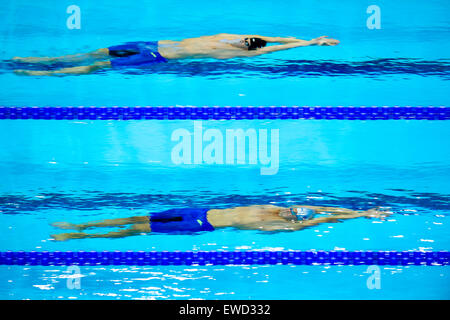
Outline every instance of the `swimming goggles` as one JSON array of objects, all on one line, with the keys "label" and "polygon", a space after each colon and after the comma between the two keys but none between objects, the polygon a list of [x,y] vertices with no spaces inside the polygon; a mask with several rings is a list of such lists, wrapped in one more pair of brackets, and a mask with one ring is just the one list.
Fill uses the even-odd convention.
[{"label": "swimming goggles", "polygon": [[295,216],[299,222],[300,221],[307,220],[313,218],[315,214],[315,210],[307,208],[290,208],[290,210],[291,214]]}]

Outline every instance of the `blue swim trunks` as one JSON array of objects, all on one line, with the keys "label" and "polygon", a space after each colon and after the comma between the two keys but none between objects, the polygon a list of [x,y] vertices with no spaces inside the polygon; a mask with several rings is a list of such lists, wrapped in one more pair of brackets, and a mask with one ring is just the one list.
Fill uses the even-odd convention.
[{"label": "blue swim trunks", "polygon": [[146,41],[139,41],[137,42],[128,42],[120,45],[114,46],[109,47],[109,55],[116,58],[111,59],[111,67],[116,68],[134,66],[143,66],[158,63],[167,62],[168,60],[162,56],[158,51],[158,42],[156,41],[144,42]]},{"label": "blue swim trunks", "polygon": [[169,233],[187,233],[203,231],[213,231],[214,228],[207,219],[207,212],[211,209],[197,208],[185,208],[181,209],[172,209],[162,212],[150,213],[149,217],[151,230],[152,232]]}]

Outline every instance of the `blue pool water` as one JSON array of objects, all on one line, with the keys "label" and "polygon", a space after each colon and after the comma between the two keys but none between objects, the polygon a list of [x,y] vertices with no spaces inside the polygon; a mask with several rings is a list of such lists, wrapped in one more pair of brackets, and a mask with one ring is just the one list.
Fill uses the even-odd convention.
[{"label": "blue pool water", "polygon": [[[0,251],[155,250],[448,250],[450,246],[447,227],[450,208],[450,146],[446,138],[450,135],[450,127],[447,121],[268,120],[202,121],[203,130],[215,129],[224,134],[230,129],[279,130],[279,156],[276,175],[261,175],[262,163],[233,165],[175,164],[170,156],[175,143],[170,136],[180,128],[193,132],[194,122],[186,120],[163,121],[17,120],[0,120]],[[283,2],[259,1],[257,6],[249,2],[168,1],[113,4],[109,1],[76,1],[82,11],[82,29],[73,31],[66,28],[67,8],[73,1],[46,2],[2,1],[0,5],[0,59],[0,104],[5,106],[220,105],[379,105],[448,106],[450,65],[448,60],[449,6],[447,1],[409,2],[376,1],[382,11],[382,30],[369,30],[366,26],[368,1]],[[367,266],[229,266],[81,267],[81,289],[68,289],[66,282],[71,276],[66,267],[32,266],[0,266],[0,299],[382,299],[446,299],[450,298],[448,266],[381,266],[381,289],[368,289],[366,282],[368,277]],[[323,224],[294,233],[266,233],[225,229],[194,235],[143,235],[121,239],[89,239],[58,242],[50,240],[50,235],[62,231],[49,226],[54,221],[80,222],[133,216],[179,207],[228,208],[256,204],[273,204],[283,206],[298,204],[335,206],[361,210],[379,206],[393,213],[385,221],[361,218],[333,224]],[[17,66],[7,60],[13,56],[58,55],[86,51],[127,41],[142,40],[177,39],[221,32],[312,38],[326,34],[341,41],[338,47],[299,48],[252,59],[214,60],[191,60],[136,70],[105,71],[83,76],[45,77],[20,77],[11,72]]]},{"label": "blue pool water", "polygon": [[[448,15],[450,4],[446,0],[422,1],[376,1],[381,11],[381,29],[369,30],[366,25],[368,6],[374,4],[370,1],[345,0],[338,2],[331,0],[317,2],[290,0],[281,3],[268,0],[259,1],[258,6],[249,1],[141,1],[135,4],[82,0],[76,2],[81,11],[81,29],[67,29],[67,6],[74,4],[70,1],[41,1],[34,3],[24,0],[7,0],[0,3],[1,57],[0,80],[2,84],[0,104],[15,105],[259,105],[448,105],[448,79],[450,74],[448,37],[449,33]],[[297,48],[249,59],[216,60],[189,60],[151,67],[149,72],[138,70],[109,71],[81,77],[50,78],[46,77],[19,77],[11,72],[13,68],[6,60],[14,56],[56,56],[89,51],[129,41],[176,39],[223,33],[249,33],[273,36],[293,36],[307,40],[325,35],[341,40],[340,46]]]},{"label": "blue pool water", "polygon": [[[65,121],[3,120],[0,135],[3,146],[0,153],[2,178],[4,182],[1,186],[1,250],[53,251],[80,250],[336,250],[447,250],[450,245],[446,226],[449,212],[448,177],[450,149],[440,142],[440,137],[450,133],[445,121],[231,121],[203,121],[203,128],[223,130],[237,128],[279,129],[279,169],[276,175],[260,175],[260,165],[174,165],[169,155],[175,143],[169,139],[176,128],[193,129],[193,121]],[[81,267],[83,290],[74,292],[65,288],[68,274],[63,267],[5,267],[3,297],[8,298],[56,298],[61,297],[98,298],[332,298],[337,292],[346,291],[339,298],[363,298],[448,298],[448,272],[446,267],[417,267],[411,266],[383,267],[382,278],[388,284],[376,293],[366,287],[365,267],[311,266],[284,267],[280,266],[262,267]],[[360,218],[339,224],[323,224],[300,232],[272,234],[225,229],[194,235],[175,235],[153,234],[120,239],[91,239],[56,242],[50,240],[50,234],[61,232],[48,224],[57,221],[81,222],[146,214],[150,211],[160,211],[176,207],[202,207],[221,208],[262,203],[288,206],[294,204],[326,205],[362,209],[381,206],[395,213],[384,221]],[[417,278],[422,290],[402,293],[410,278]],[[297,293],[288,281],[292,276],[305,285],[304,290]],[[314,284],[324,282],[323,290],[316,290]],[[392,138],[379,140],[380,131]],[[342,282],[351,283],[350,287],[341,288]],[[292,290],[280,295],[279,290]],[[232,280],[239,284],[229,287]]]}]

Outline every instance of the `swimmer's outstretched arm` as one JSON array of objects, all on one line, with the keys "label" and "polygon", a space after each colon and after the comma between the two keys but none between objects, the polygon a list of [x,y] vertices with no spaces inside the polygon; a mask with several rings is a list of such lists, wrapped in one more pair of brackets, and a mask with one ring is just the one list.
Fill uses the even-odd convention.
[{"label": "swimmer's outstretched arm", "polygon": [[338,40],[329,38],[326,36],[322,36],[308,41],[297,39],[293,42],[285,43],[287,44],[267,46],[257,50],[253,50],[245,52],[245,56],[254,56],[274,52],[298,47],[302,47],[318,45],[321,46],[333,46],[338,44],[339,42]]},{"label": "swimmer's outstretched arm", "polygon": [[[299,207],[307,208],[315,210],[318,213],[329,214],[327,213],[334,214],[348,214],[353,213],[364,212],[366,211],[359,211],[346,208],[336,207],[315,206],[305,205],[300,205]],[[236,207],[232,209],[239,209],[243,210],[249,208],[259,208],[263,209],[267,211],[271,211],[275,212],[280,210],[281,209],[288,209],[285,207],[277,206],[269,204],[270,205],[253,205],[245,207]]]},{"label": "swimmer's outstretched arm", "polygon": [[347,213],[336,214],[329,216],[318,217],[308,220],[296,222],[282,221],[260,223],[256,223],[243,226],[237,228],[242,229],[249,229],[265,231],[296,231],[323,223],[331,223],[340,222],[344,220],[362,217],[377,218],[384,218],[390,214],[390,212],[379,211],[375,209],[371,209],[366,211],[354,211]]},{"label": "swimmer's outstretched arm", "polygon": [[19,69],[13,71],[18,75],[41,76],[55,76],[69,74],[79,74],[77,75],[88,74],[97,71],[101,69],[110,68],[111,66],[110,61],[100,61],[88,66],[80,66],[76,67],[64,68],[56,70],[47,71],[33,70],[29,70]]},{"label": "swimmer's outstretched arm", "polygon": [[316,211],[317,213],[321,213],[328,214],[326,213],[335,214],[348,214],[362,212],[366,212],[364,211],[352,210],[352,209],[337,207],[314,206],[302,205],[300,206],[302,207],[312,209]]},{"label": "swimmer's outstretched arm", "polygon": [[306,40],[302,40],[294,37],[272,37],[257,35],[250,35],[234,34],[222,33],[222,34],[215,35],[217,36],[227,38],[259,38],[269,43],[284,43],[303,42],[307,42]]},{"label": "swimmer's outstretched arm", "polygon": [[255,38],[259,38],[269,43],[286,43],[303,42],[307,42],[306,40],[296,39],[298,38],[292,37],[271,37],[256,35],[244,35],[244,37]]}]

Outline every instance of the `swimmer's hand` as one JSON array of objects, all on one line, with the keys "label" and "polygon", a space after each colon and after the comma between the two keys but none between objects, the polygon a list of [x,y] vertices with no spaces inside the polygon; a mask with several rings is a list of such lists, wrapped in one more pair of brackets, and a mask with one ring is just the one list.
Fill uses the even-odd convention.
[{"label": "swimmer's hand", "polygon": [[311,40],[310,42],[315,45],[324,46],[334,46],[340,43],[339,42],[337,39],[328,38],[328,36],[322,36]]},{"label": "swimmer's hand", "polygon": [[385,210],[383,210],[379,207],[377,207],[368,210],[364,212],[365,216],[369,218],[378,218],[382,220],[385,220],[386,216],[387,217],[394,213],[393,212]]}]

